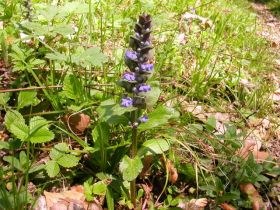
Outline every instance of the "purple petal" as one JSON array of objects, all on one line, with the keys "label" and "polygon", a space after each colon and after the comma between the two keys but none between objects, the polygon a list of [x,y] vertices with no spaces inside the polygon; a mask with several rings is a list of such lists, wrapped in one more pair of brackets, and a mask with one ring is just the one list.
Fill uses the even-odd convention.
[{"label": "purple petal", "polygon": [[151,90],[151,89],[150,85],[144,84],[140,84],[137,89],[137,92],[147,92]]},{"label": "purple petal", "polygon": [[140,121],[138,122],[144,123],[148,121],[148,117],[149,116],[145,115],[143,116],[138,119]]},{"label": "purple petal", "polygon": [[133,99],[129,97],[125,97],[121,99],[121,106],[124,107],[129,107],[133,105]]},{"label": "purple petal", "polygon": [[124,73],[122,77],[123,80],[131,81],[135,81],[136,77],[135,78],[135,73],[133,72],[126,72],[128,73]]},{"label": "purple petal", "polygon": [[133,61],[137,60],[137,53],[135,51],[131,51],[127,50],[125,54],[125,59],[129,60],[133,60]]},{"label": "purple petal", "polygon": [[146,63],[148,64],[141,64],[140,67],[141,71],[146,72],[151,72],[153,70],[154,66],[154,64]]}]

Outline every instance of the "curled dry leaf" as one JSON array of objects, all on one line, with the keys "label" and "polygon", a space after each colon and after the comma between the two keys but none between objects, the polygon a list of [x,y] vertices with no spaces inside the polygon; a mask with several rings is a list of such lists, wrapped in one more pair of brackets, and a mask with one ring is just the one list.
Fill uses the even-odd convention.
[{"label": "curled dry leaf", "polygon": [[198,199],[191,199],[189,202],[181,203],[177,206],[185,210],[202,210],[207,206],[208,202],[206,198],[202,198]]},{"label": "curled dry leaf", "polygon": [[101,205],[97,202],[89,203],[85,201],[84,191],[83,186],[73,186],[75,187],[71,187],[71,190],[65,191],[58,193],[44,191],[44,196],[41,196],[38,200],[34,208],[36,210],[64,210],[85,209],[98,210],[102,210],[102,209]]},{"label": "curled dry leaf", "polygon": [[176,182],[178,178],[178,174],[177,170],[171,161],[172,160],[161,158],[161,161],[163,165],[168,172],[168,178],[169,182],[173,183],[172,184]]},{"label": "curled dry leaf", "polygon": [[263,201],[261,196],[254,186],[254,185],[250,183],[246,183],[244,184],[240,184],[240,191],[246,195],[251,202],[253,210],[257,210],[266,209],[266,207]]},{"label": "curled dry leaf", "polygon": [[87,115],[82,113],[78,113],[76,114],[68,114],[66,115],[62,118],[63,122],[67,125],[68,129],[77,135],[82,135],[84,132],[87,127],[88,129],[88,127],[90,123],[90,117]]},{"label": "curled dry leaf", "polygon": [[226,203],[222,203],[220,206],[222,210],[236,210],[236,208],[231,205]]}]

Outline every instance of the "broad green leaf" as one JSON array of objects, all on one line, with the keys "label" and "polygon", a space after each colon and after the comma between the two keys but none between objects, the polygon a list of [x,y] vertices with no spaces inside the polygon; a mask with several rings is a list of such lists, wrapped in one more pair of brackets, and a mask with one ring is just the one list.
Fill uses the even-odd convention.
[{"label": "broad green leaf", "polygon": [[58,52],[53,52],[55,53],[47,53],[45,57],[51,60],[53,60],[61,62],[67,62],[68,60],[67,56]]},{"label": "broad green leaf", "polygon": [[0,105],[2,106],[6,106],[8,101],[9,101],[10,97],[10,94],[8,93],[0,93]]},{"label": "broad green leaf", "polygon": [[32,143],[42,143],[50,141],[54,138],[54,133],[48,129],[48,121],[41,117],[37,116],[35,117],[33,117],[30,121],[30,134],[29,138]]},{"label": "broad green leaf", "polygon": [[10,147],[9,143],[4,141],[0,141],[0,150],[3,149],[10,149]]},{"label": "broad green leaf", "polygon": [[72,13],[79,14],[88,13],[89,11],[89,5],[85,3],[79,2],[69,2],[65,3],[60,10],[61,13],[65,13],[68,14]]},{"label": "broad green leaf", "polygon": [[20,109],[26,106],[33,105],[37,105],[39,102],[38,98],[36,97],[37,93],[36,91],[32,90],[28,91],[21,91],[19,94],[18,98],[18,102],[17,109]]},{"label": "broad green leaf", "polygon": [[81,101],[83,96],[83,87],[82,83],[76,76],[72,75],[66,75],[65,79],[64,77],[63,88],[63,92],[67,98],[72,99],[76,101]]},{"label": "broad green leaf", "polygon": [[144,155],[159,154],[161,154],[168,150],[170,146],[167,140],[163,139],[152,139],[144,142],[138,152],[138,156],[140,157]]},{"label": "broad green leaf", "polygon": [[41,164],[37,165],[35,164],[31,166],[28,172],[29,174],[39,171],[43,169],[45,169],[46,165],[45,164]]},{"label": "broad green leaf", "polygon": [[28,134],[29,130],[28,126],[26,124],[19,122],[13,122],[15,123],[11,124],[10,128],[10,132],[14,134],[17,138],[23,141],[27,140],[29,136]]},{"label": "broad green leaf", "polygon": [[15,123],[25,124],[25,121],[23,117],[18,111],[12,110],[10,111],[8,111],[5,116],[5,125],[10,132],[11,132],[11,125]]},{"label": "broad green leaf", "polygon": [[169,119],[174,118],[178,118],[179,116],[179,114],[175,109],[163,106],[159,106],[152,112],[148,115],[149,119],[146,123],[141,123],[138,128],[141,131],[143,131],[154,128],[167,123]]},{"label": "broad green leaf", "polygon": [[58,24],[60,25],[55,25],[53,29],[53,32],[56,33],[63,35],[61,36],[66,36],[72,34],[74,34],[74,31],[71,25],[63,24]]},{"label": "broad green leaf", "polygon": [[86,61],[92,65],[93,66],[101,67],[103,64],[104,63],[108,61],[108,58],[102,53],[100,48],[96,47],[92,47],[94,48],[89,48],[84,51],[79,57],[80,57],[80,63],[84,64],[88,64],[83,61]]},{"label": "broad green leaf", "polygon": [[62,152],[55,148],[52,148],[49,154],[50,158],[53,160],[57,160],[62,157],[65,153]]},{"label": "broad green leaf", "polygon": [[93,194],[98,195],[104,195],[106,194],[107,186],[103,181],[100,181],[95,183],[94,182],[92,190]]},{"label": "broad green leaf", "polygon": [[108,99],[108,100],[103,101],[97,109],[98,110],[96,110],[99,115],[99,118],[104,121],[108,121],[107,122],[111,120],[112,116],[119,116],[127,112],[130,112],[136,109],[135,107],[130,107],[128,108],[122,107],[113,100],[112,99]]},{"label": "broad green leaf", "polygon": [[24,170],[21,165],[19,160],[16,158],[12,156],[5,156],[4,155],[3,160],[7,162],[13,167],[20,171],[24,172]]},{"label": "broad green leaf", "polygon": [[119,168],[123,176],[123,179],[127,181],[131,181],[137,178],[137,177],[141,171],[143,167],[140,157],[136,156],[134,159],[129,158],[127,155],[125,155],[122,160]]},{"label": "broad green leaf", "polygon": [[62,157],[57,160],[57,163],[62,166],[66,168],[70,168],[75,166],[78,165],[80,158],[75,156],[71,154],[64,154]]},{"label": "broad green leaf", "polygon": [[56,176],[59,172],[60,170],[59,166],[56,161],[52,160],[51,160],[47,162],[45,168],[49,177],[51,177],[51,178]]},{"label": "broad green leaf", "polygon": [[59,143],[54,146],[54,148],[61,152],[69,152],[69,147],[66,143],[62,142],[64,143]]},{"label": "broad green leaf", "polygon": [[206,129],[210,131],[213,131],[216,127],[216,121],[215,117],[209,117],[206,122],[205,125]]}]

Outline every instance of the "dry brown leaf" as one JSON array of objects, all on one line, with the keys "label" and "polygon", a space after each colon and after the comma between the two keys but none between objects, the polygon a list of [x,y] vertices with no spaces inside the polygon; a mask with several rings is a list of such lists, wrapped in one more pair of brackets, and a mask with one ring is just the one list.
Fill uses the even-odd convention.
[{"label": "dry brown leaf", "polygon": [[268,152],[260,151],[253,151],[253,155],[255,160],[256,160],[256,162],[260,163],[264,161],[270,157],[270,154]]},{"label": "dry brown leaf", "polygon": [[68,126],[69,130],[76,134],[77,135],[82,135],[84,132],[86,128],[88,128],[91,119],[90,118],[88,115],[81,113],[76,113],[78,114],[74,114],[68,115],[70,114],[65,115],[62,119],[64,123]]},{"label": "dry brown leaf", "polygon": [[153,157],[152,155],[148,155],[144,157],[142,162],[143,164],[143,168],[140,174],[140,177],[143,178],[144,178],[150,174],[150,169],[153,162]]},{"label": "dry brown leaf", "polygon": [[256,189],[253,184],[249,183],[244,183],[246,184],[240,184],[240,191],[246,195],[251,202],[252,204],[252,208],[253,210],[257,210],[266,209],[266,207],[262,199],[262,198],[259,193]]},{"label": "dry brown leaf", "polygon": [[206,198],[202,198],[198,199],[191,199],[189,202],[181,203],[177,206],[185,210],[205,210],[203,209],[207,206],[208,202]]},{"label": "dry brown leaf", "polygon": [[236,208],[229,204],[225,203],[224,203],[220,205],[221,209],[224,210],[236,210]]},{"label": "dry brown leaf", "polygon": [[177,170],[171,161],[172,160],[162,158],[160,159],[163,165],[168,172],[168,178],[169,182],[173,183],[172,184],[176,182],[178,178],[178,174]]}]

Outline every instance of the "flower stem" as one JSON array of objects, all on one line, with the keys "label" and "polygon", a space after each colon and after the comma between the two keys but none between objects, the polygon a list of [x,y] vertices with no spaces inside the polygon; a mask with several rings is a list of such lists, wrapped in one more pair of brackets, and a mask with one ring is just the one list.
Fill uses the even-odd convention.
[{"label": "flower stem", "polygon": [[[134,126],[133,124],[132,131],[132,144],[130,150],[130,157],[133,158],[137,155],[137,126]],[[135,209],[136,207],[136,179],[135,179],[130,182],[130,193],[131,201],[134,206]],[[138,110],[136,110],[131,113],[132,115],[132,123],[134,124],[136,122]]]}]

